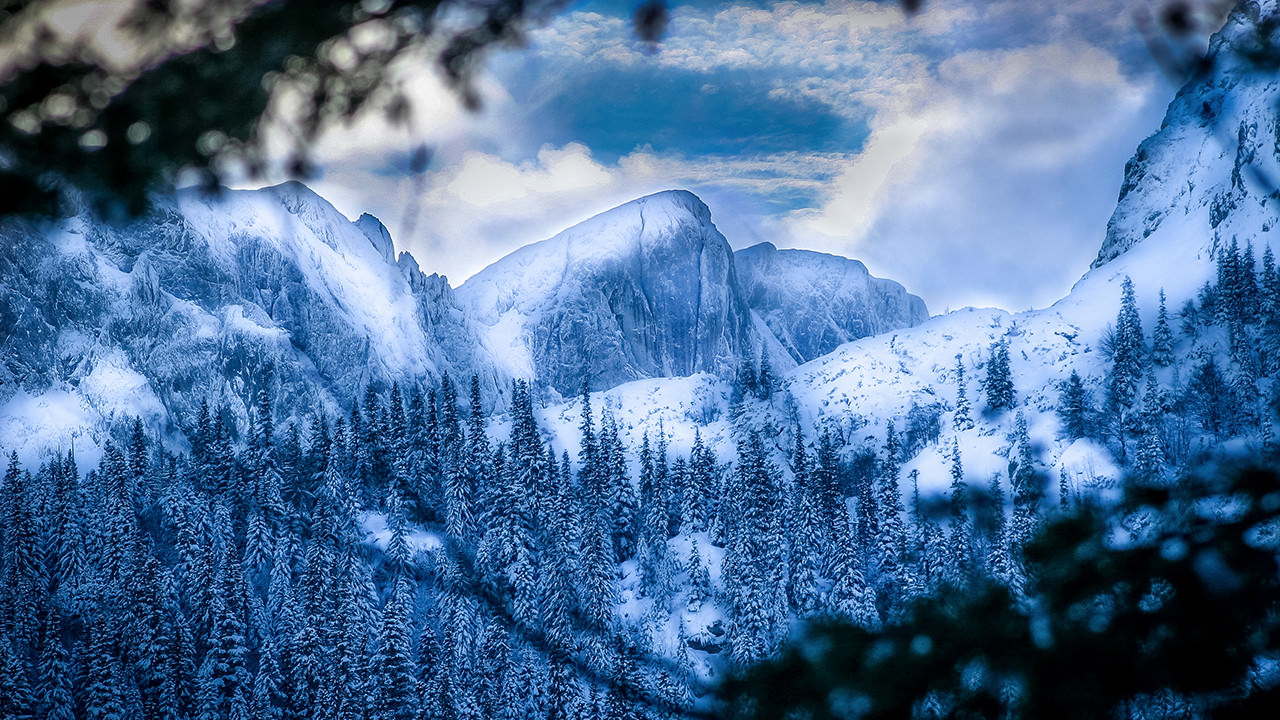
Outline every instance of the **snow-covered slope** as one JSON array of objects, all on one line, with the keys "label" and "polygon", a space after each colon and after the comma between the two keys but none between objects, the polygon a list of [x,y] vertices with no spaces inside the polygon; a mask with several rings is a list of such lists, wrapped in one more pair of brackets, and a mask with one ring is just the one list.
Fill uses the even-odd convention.
[{"label": "snow-covered slope", "polygon": [[638,378],[691,375],[700,372],[729,374],[744,350],[758,346],[748,307],[741,296],[730,246],[712,223],[709,209],[694,195],[685,191],[666,191],[635,200],[593,218],[544,241],[526,246],[484,269],[459,288],[458,295],[484,330],[486,348],[511,376],[537,379],[563,395],[573,395],[586,381],[594,388],[605,388]]},{"label": "snow-covered slope", "polygon": [[190,423],[201,400],[227,403],[242,420],[269,367],[280,409],[286,415],[345,407],[364,384],[422,380],[452,369],[459,373],[487,367],[474,353],[476,338],[444,278],[424,275],[406,254],[396,264],[390,239],[380,222],[366,215],[353,224],[303,185],[292,183],[259,191],[226,193],[212,199],[190,191],[158,200],[156,210],[123,228],[100,223],[86,211],[55,223],[8,221],[0,231],[0,347],[5,361],[0,367],[0,426],[8,446],[32,424],[30,399],[54,392],[62,408],[88,427],[123,414],[140,414],[155,428],[176,429]]},{"label": "snow-covered slope", "polygon": [[735,252],[735,264],[747,303],[760,317],[797,363],[807,362],[827,353],[845,342],[891,330],[917,325],[929,318],[924,300],[908,293],[898,282],[872,277],[861,262],[833,255],[803,250],[780,250],[766,242]]},{"label": "snow-covered slope", "polygon": [[1118,205],[1109,223],[1106,237],[1093,267],[1097,267],[1142,242],[1165,242],[1160,237],[1194,235],[1203,239],[1205,249],[1238,237],[1242,246],[1248,237],[1263,240],[1273,232],[1277,215],[1275,193],[1280,187],[1280,127],[1276,105],[1280,97],[1280,76],[1274,70],[1274,58],[1259,52],[1278,39],[1261,37],[1260,32],[1274,32],[1274,26],[1260,25],[1259,18],[1276,16],[1275,0],[1243,1],[1210,42],[1206,72],[1184,86],[1169,107],[1160,131],[1144,141],[1126,167]]}]

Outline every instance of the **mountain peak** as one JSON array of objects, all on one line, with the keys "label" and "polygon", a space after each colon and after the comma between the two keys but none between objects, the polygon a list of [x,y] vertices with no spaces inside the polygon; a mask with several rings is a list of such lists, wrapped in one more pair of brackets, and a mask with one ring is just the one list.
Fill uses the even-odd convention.
[{"label": "mountain peak", "polygon": [[1275,2],[1242,2],[1232,13],[1223,27],[1210,41],[1207,70],[1185,84],[1170,104],[1159,131],[1144,140],[1126,166],[1116,209],[1108,223],[1106,237],[1092,266],[1096,269],[1154,235],[1161,235],[1161,244],[1195,242],[1210,250],[1235,235],[1251,234],[1274,224],[1274,210],[1267,207],[1280,171],[1274,149],[1280,84],[1273,73],[1261,71],[1257,59],[1259,44],[1270,41],[1257,35],[1278,15]]},{"label": "mountain peak", "polygon": [[486,331],[491,353],[506,360],[511,377],[537,378],[564,395],[577,392],[585,380],[593,387],[607,387],[638,378],[731,371],[741,350],[755,341],[749,311],[741,299],[729,244],[712,223],[710,209],[694,194],[684,190],[668,190],[632,200],[580,223],[547,240],[528,245],[495,262],[465,282],[457,293]]}]

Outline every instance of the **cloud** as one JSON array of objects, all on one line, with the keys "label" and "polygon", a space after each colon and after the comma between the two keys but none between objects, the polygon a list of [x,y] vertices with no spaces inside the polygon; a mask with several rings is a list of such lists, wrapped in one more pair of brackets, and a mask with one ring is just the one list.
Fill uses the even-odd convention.
[{"label": "cloud", "polygon": [[1126,78],[1114,57],[1096,47],[1076,43],[961,53],[941,63],[922,89],[927,101],[905,105],[900,113],[880,115],[864,152],[830,186],[829,193],[815,209],[790,213],[775,229],[795,245],[808,245],[862,257],[873,267],[926,295],[935,310],[967,304],[995,304],[1016,309],[1051,302],[1064,294],[1093,258],[1115,200],[1124,162],[1144,133],[1155,129],[1163,94],[1152,78]]},{"label": "cloud", "polygon": [[[325,141],[329,162],[317,189],[350,215],[369,209],[385,221],[400,245],[457,282],[507,252],[638,195],[670,187],[689,187],[709,202],[718,225],[738,247],[760,239],[854,256],[926,297],[933,308],[990,302],[1014,308],[1053,301],[1082,273],[1101,238],[1125,161],[1141,138],[1155,128],[1171,89],[1161,85],[1124,8],[1109,0],[1032,3],[1010,0],[927,3],[924,12],[906,19],[894,3],[833,1],[760,5],[675,6],[668,37],[654,53],[633,40],[628,18],[597,12],[570,12],[534,34],[527,49],[494,58],[484,79],[485,113],[467,115],[431,72],[403,71],[429,112],[413,133],[362,124]],[[422,139],[432,144],[436,158],[426,176],[405,177],[406,150]]]}]

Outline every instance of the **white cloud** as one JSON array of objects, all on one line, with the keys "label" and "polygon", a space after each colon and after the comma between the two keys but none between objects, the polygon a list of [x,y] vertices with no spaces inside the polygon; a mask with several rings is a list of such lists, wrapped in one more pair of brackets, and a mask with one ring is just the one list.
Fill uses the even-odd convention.
[{"label": "white cloud", "polygon": [[[503,81],[528,83],[534,98],[550,98],[574,72],[611,67],[621,74],[640,66],[706,74],[702,93],[726,92],[719,73],[748,70],[777,98],[816,102],[848,120],[869,119],[871,133],[860,148],[820,155],[801,151],[738,157],[693,157],[638,148],[614,162],[603,162],[580,142],[546,147],[525,120],[532,111],[516,105],[494,76],[485,77],[486,113],[467,115],[431,72],[404,73],[432,120],[408,134],[365,124],[325,140],[330,162],[318,190],[350,215],[368,209],[386,221],[401,248],[413,250],[424,267],[448,273],[455,283],[523,243],[540,240],[590,215],[641,194],[669,187],[692,187],[707,199],[722,230],[739,247],[760,238],[854,256],[924,295],[934,309],[988,301],[1012,307],[1046,303],[1062,293],[1086,266],[1102,236],[1125,160],[1145,133],[1155,129],[1162,102],[1172,91],[1122,65],[1120,44],[1134,41],[1128,15],[1111,0],[1027,3],[1020,0],[926,3],[924,12],[907,20],[893,3],[832,0],[824,4],[780,3],[767,8],[732,6],[711,10],[683,5],[674,8],[670,35],[653,53],[633,40],[628,20],[591,13],[569,13],[534,35],[530,47],[511,59]],[[387,157],[411,147],[422,138],[438,150],[433,170],[419,179],[387,174]],[[771,198],[815,198],[813,205],[783,214]]]}]

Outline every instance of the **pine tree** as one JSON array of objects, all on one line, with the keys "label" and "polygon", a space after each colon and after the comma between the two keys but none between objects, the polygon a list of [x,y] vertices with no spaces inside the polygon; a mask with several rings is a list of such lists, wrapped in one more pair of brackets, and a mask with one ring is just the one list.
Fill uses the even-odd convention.
[{"label": "pine tree", "polygon": [[995,342],[991,347],[983,387],[988,409],[992,411],[999,411],[1013,407],[1015,400],[1015,395],[1011,372],[1007,341],[1002,341]]},{"label": "pine tree", "polygon": [[1039,518],[1039,504],[1042,493],[1040,482],[1040,474],[1030,440],[1026,420],[1022,413],[1018,413],[1015,423],[1013,442],[1013,450],[1010,454],[1009,473],[1014,505],[1013,522],[1008,540],[1019,550],[1033,534]]},{"label": "pine tree", "polygon": [[[45,631],[38,662],[38,676],[35,692],[36,707],[40,711],[32,716],[51,720],[75,720],[75,699],[73,693],[72,672],[68,653],[61,637],[60,618],[55,607],[46,611]],[[12,689],[2,686],[4,681],[0,679],[0,696],[18,699],[15,705],[21,705],[21,689]],[[6,708],[0,715],[4,717],[13,717],[12,709]],[[6,669],[0,676],[21,680],[16,674],[11,676]]]},{"label": "pine tree", "polygon": [[697,532],[710,530],[712,512],[714,511],[714,489],[717,483],[717,461],[713,451],[705,445],[699,430],[695,428],[695,437],[689,460],[687,489],[683,494],[682,526],[686,532]]},{"label": "pine tree", "polygon": [[755,393],[758,398],[764,400],[769,400],[772,396],[776,388],[777,379],[776,381],[769,359],[767,350],[762,346],[759,372],[756,378],[756,384]]},{"label": "pine tree", "polygon": [[798,427],[795,432],[795,446],[792,463],[795,480],[790,489],[790,500],[787,505],[787,517],[788,535],[791,541],[787,565],[789,573],[789,595],[791,607],[802,617],[810,616],[817,610],[819,577],[823,539],[815,494],[812,487],[812,475],[802,435]]},{"label": "pine tree", "polygon": [[906,545],[906,530],[903,519],[904,510],[899,483],[900,465],[897,438],[893,422],[889,420],[879,472],[876,479],[876,508],[879,521],[875,540],[877,563],[885,581],[890,584],[900,581],[901,561]]},{"label": "pine tree", "polygon": [[85,662],[84,677],[84,716],[90,720],[123,720],[127,717],[124,699],[124,680],[116,647],[102,619],[94,619],[86,629],[86,639],[82,656]]},{"label": "pine tree", "polygon": [[688,591],[687,610],[691,613],[699,612],[704,602],[711,597],[711,582],[707,568],[702,559],[698,547],[697,540],[692,540],[691,545],[690,556],[688,562]]},{"label": "pine tree", "polygon": [[424,621],[419,635],[415,683],[418,711],[417,720],[437,720],[450,716],[448,676],[444,652],[439,639],[430,622]]},{"label": "pine tree", "polygon": [[966,392],[965,370],[962,355],[958,353],[956,357],[956,367],[955,371],[957,392],[953,421],[953,426],[956,432],[971,429],[975,426],[971,416],[971,411]]},{"label": "pine tree", "polygon": [[1108,408],[1116,414],[1133,403],[1138,383],[1143,376],[1144,338],[1132,280],[1127,275],[1122,284],[1121,306],[1116,320],[1112,353],[1112,370],[1108,388]]},{"label": "pine tree", "polygon": [[1159,304],[1157,318],[1152,338],[1152,360],[1158,367],[1165,367],[1171,364],[1173,360],[1173,334],[1168,320],[1165,291],[1161,288],[1159,294]]},{"label": "pine tree", "polygon": [[374,680],[376,702],[373,714],[373,720],[413,720],[416,690],[412,657],[410,623],[414,599],[412,589],[407,579],[402,576],[396,579],[392,594],[384,606],[377,644],[370,670]]},{"label": "pine tree", "polygon": [[480,710],[484,718],[501,718],[504,696],[511,694],[510,684],[512,672],[510,639],[507,629],[495,619],[490,621],[486,627],[480,643],[480,656],[478,660],[475,681],[478,690]]},{"label": "pine tree", "polygon": [[972,575],[973,569],[972,523],[969,514],[968,488],[965,482],[958,439],[953,444],[951,455],[950,520],[950,530],[946,556],[949,578],[955,585],[965,585]]},{"label": "pine tree", "polygon": [[831,575],[833,583],[824,603],[826,613],[838,617],[842,617],[869,630],[880,628],[881,621],[876,606],[875,590],[866,581],[858,561],[854,544],[856,540],[847,516],[843,515],[834,528],[835,546],[832,551]]},{"label": "pine tree", "polygon": [[1154,373],[1149,373],[1143,400],[1143,409],[1141,419],[1141,434],[1135,460],[1135,471],[1142,477],[1149,479],[1157,479],[1163,474],[1165,463],[1164,445],[1161,431],[1163,423],[1164,410],[1161,406],[1159,391]]},{"label": "pine tree", "polygon": [[737,495],[741,518],[731,526],[724,568],[726,588],[731,590],[732,643],[734,661],[745,666],[771,652],[783,638],[786,603],[782,550],[781,525],[778,521],[782,500],[778,470],[766,459],[760,435],[751,432],[739,445],[738,462],[733,474],[733,494]]},{"label": "pine tree", "polygon": [[1088,435],[1089,400],[1081,378],[1073,368],[1071,375],[1061,386],[1058,413],[1066,437],[1073,440],[1083,438]]},{"label": "pine tree", "polygon": [[[37,701],[29,682],[29,673],[25,663],[13,646],[10,638],[2,638],[0,642],[0,718],[19,720],[34,720],[37,716]],[[86,708],[89,712],[93,712],[91,708]]]},{"label": "pine tree", "polygon": [[603,473],[607,511],[616,562],[621,562],[634,556],[639,535],[639,501],[627,473],[627,465],[616,422],[611,413],[606,411],[603,418],[599,441],[600,462]]}]

